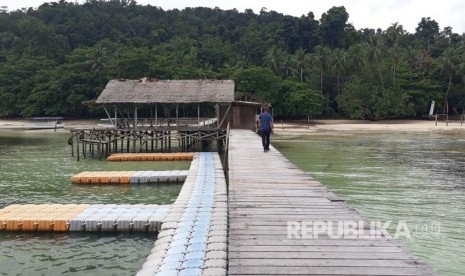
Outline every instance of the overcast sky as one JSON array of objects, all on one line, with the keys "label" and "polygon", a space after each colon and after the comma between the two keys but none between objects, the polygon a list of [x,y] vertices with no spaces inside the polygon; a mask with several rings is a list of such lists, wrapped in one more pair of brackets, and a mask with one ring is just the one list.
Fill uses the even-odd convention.
[{"label": "overcast sky", "polygon": [[[334,6],[345,6],[349,14],[349,22],[353,24],[356,29],[367,28],[381,28],[385,30],[393,23],[398,22],[409,32],[413,33],[422,17],[430,17],[438,22],[441,30],[447,26],[452,27],[454,32],[461,34],[465,32],[465,1],[461,0],[443,0],[439,1],[417,0],[385,0],[381,1],[375,0],[302,0],[195,0],[138,0],[137,3],[145,5],[159,6],[165,10],[177,8],[204,6],[205,7],[218,7],[222,9],[230,9],[235,8],[241,12],[247,9],[252,9],[257,14],[264,6],[268,10],[274,10],[280,13],[298,16],[312,11],[316,19],[320,19],[322,13]],[[41,0],[0,0],[0,6],[7,6],[10,11],[26,7],[37,7],[45,2],[52,2]],[[84,0],[68,0],[69,2],[73,1],[82,3]]]}]

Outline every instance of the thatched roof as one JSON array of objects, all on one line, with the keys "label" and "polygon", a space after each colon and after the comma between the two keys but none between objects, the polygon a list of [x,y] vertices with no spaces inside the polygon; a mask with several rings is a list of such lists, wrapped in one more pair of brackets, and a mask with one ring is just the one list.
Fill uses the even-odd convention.
[{"label": "thatched roof", "polygon": [[229,103],[234,101],[234,82],[231,80],[151,80],[144,79],[140,80],[111,80],[107,85],[96,101],[97,104],[122,103],[202,103],[206,102],[219,103]]}]

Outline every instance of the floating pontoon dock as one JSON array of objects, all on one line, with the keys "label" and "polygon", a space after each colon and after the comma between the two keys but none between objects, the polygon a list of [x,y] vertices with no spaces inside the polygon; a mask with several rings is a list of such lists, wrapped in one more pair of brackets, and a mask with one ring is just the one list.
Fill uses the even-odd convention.
[{"label": "floating pontoon dock", "polygon": [[227,275],[227,200],[226,183],[219,155],[211,153],[200,153],[199,157],[193,160],[189,174],[179,195],[163,223],[160,233],[152,251],[144,265],[137,275],[139,276],[152,275]]},{"label": "floating pontoon dock", "polygon": [[120,161],[191,161],[193,158],[193,152],[184,152],[182,153],[117,153],[111,154],[108,158],[107,156],[107,161],[113,161],[111,162]]},{"label": "floating pontoon dock", "polygon": [[160,230],[161,224],[168,212],[170,206],[164,205],[145,205],[141,204],[135,205],[99,204],[40,204],[36,205],[30,204],[23,205],[15,204],[6,207],[0,210],[0,229],[8,231],[53,231],[57,232],[74,231],[110,231],[155,232]]},{"label": "floating pontoon dock", "polygon": [[72,177],[71,178],[71,183],[76,184],[143,184],[166,183],[182,183],[186,179],[188,172],[187,170],[174,170],[170,171],[112,171],[90,172],[82,172]]}]

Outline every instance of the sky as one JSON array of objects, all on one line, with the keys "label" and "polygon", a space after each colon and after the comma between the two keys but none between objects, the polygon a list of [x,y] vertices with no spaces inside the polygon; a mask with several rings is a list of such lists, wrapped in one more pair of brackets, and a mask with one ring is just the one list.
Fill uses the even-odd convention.
[{"label": "sky", "polygon": [[[262,8],[266,8],[268,11],[273,10],[287,15],[300,16],[309,12],[313,12],[316,19],[320,19],[322,14],[334,6],[344,6],[349,14],[349,23],[353,24],[356,29],[367,28],[371,28],[375,29],[380,28],[384,30],[393,24],[397,22],[404,27],[404,29],[413,34],[422,17],[429,17],[439,23],[440,30],[450,25],[455,33],[461,34],[465,32],[465,20],[463,20],[463,14],[465,14],[465,1],[461,0],[445,0],[439,1],[417,0],[195,0],[135,0],[139,4],[144,5],[148,4],[160,7],[166,10],[175,8],[180,9],[187,7],[218,7],[222,9],[231,9],[235,8],[242,13],[246,9],[252,9],[255,13],[259,13]],[[0,6],[7,6],[9,11],[20,9],[24,7],[37,7],[43,3],[53,1],[35,0],[0,0]],[[85,0],[68,0],[68,2],[77,2],[81,3]]]}]

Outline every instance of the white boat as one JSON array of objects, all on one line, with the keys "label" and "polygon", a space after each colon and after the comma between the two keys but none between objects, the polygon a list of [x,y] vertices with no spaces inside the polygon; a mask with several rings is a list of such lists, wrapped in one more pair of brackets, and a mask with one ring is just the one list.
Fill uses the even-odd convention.
[{"label": "white boat", "polygon": [[25,124],[24,123],[24,128],[29,130],[40,129],[53,129],[64,128],[63,117],[35,117],[31,118],[28,118]]}]

